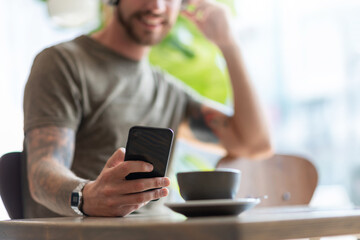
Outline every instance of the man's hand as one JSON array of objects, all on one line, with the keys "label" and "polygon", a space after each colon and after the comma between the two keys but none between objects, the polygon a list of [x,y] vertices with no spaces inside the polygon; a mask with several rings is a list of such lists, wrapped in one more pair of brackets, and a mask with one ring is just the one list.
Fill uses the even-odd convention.
[{"label": "man's hand", "polygon": [[[125,216],[145,205],[150,201],[169,195],[166,187],[170,185],[170,180],[166,177],[152,178],[132,180],[126,180],[125,178],[128,174],[136,172],[150,172],[154,169],[151,164],[141,161],[124,161],[125,152],[121,149],[118,149],[110,158],[102,171],[96,180],[88,183],[83,190],[83,197],[84,201],[83,208],[84,213],[91,216]],[[150,189],[154,189],[156,190],[146,191]]]},{"label": "man's hand", "polygon": [[232,31],[231,30],[229,17],[230,13],[229,9],[223,4],[216,2],[212,0],[189,0],[186,9],[182,10],[182,14],[187,17],[196,24],[200,31],[211,41],[221,48],[221,47],[230,43],[233,41]]}]

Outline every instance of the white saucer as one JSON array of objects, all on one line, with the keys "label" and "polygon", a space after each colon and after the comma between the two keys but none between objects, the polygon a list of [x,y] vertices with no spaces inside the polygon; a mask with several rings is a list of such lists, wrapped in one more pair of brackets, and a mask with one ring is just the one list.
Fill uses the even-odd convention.
[{"label": "white saucer", "polygon": [[196,200],[188,201],[180,203],[165,203],[165,205],[174,211],[184,215],[188,217],[213,216],[222,216],[237,215],[244,211],[249,209],[255,206],[260,203],[260,199],[254,198],[243,198],[239,199],[231,199],[209,200]]}]

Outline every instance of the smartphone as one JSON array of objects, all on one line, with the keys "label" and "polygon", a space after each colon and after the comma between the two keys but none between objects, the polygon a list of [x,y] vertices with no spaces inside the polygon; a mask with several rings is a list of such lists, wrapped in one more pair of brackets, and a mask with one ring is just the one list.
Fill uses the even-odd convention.
[{"label": "smartphone", "polygon": [[125,155],[125,161],[134,160],[144,161],[150,163],[154,166],[154,170],[151,172],[144,172],[132,173],[125,177],[128,180],[143,178],[164,177],[166,173],[169,159],[171,151],[174,133],[172,129],[168,128],[160,128],[137,126],[133,126],[129,131]]}]

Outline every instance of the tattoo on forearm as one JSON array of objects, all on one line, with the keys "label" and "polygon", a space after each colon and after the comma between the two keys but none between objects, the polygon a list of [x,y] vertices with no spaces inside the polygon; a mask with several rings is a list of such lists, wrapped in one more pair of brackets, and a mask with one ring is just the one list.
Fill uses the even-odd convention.
[{"label": "tattoo on forearm", "polygon": [[34,160],[34,161],[42,159],[45,157],[51,157],[56,159],[60,163],[69,168],[72,161],[74,146],[74,132],[70,129],[54,127],[45,127],[41,128],[35,129],[28,133],[26,137],[26,142],[29,152],[30,156],[30,160]]},{"label": "tattoo on forearm", "polygon": [[37,198],[42,199],[46,199],[45,202],[49,203],[49,207],[61,213],[66,208],[65,204],[67,200],[67,186],[64,186],[67,182],[62,181],[61,178],[56,177],[56,172],[61,171],[59,168],[70,168],[72,163],[74,147],[74,131],[66,128],[52,127],[44,127],[42,128],[34,129],[27,133],[25,138],[26,144],[28,165],[30,176],[33,180],[29,182],[36,182],[36,186],[30,186],[30,187]]},{"label": "tattoo on forearm", "polygon": [[216,134],[216,130],[219,128],[226,128],[229,126],[229,122],[228,118],[221,116],[223,117],[218,116],[215,112],[213,112],[207,111],[209,112],[204,112],[203,115],[206,123]]}]

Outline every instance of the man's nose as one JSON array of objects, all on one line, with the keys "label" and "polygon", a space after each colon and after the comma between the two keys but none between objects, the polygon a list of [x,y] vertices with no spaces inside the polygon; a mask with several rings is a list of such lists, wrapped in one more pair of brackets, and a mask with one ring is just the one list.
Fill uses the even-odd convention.
[{"label": "man's nose", "polygon": [[156,13],[161,13],[165,11],[167,6],[167,2],[170,0],[145,0],[147,5],[148,9],[154,11]]}]

